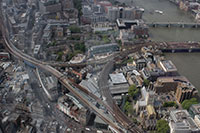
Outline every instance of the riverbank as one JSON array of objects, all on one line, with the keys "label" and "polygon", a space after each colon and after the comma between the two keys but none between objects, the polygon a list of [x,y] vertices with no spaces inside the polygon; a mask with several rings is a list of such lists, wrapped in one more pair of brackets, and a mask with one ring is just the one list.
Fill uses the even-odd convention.
[{"label": "riverbank", "polygon": [[199,62],[200,57],[200,53],[165,53],[165,57],[170,60],[174,63],[178,70],[179,74],[184,76],[187,77],[187,78],[198,90],[200,93],[200,60]]}]

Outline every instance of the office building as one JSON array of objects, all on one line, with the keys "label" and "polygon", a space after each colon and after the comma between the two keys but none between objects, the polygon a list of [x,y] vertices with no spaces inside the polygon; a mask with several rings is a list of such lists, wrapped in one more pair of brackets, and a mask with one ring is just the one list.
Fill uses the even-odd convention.
[{"label": "office building", "polygon": [[72,118],[76,121],[82,123],[80,124],[86,125],[88,122],[90,118],[90,111],[82,106],[77,99],[72,96],[68,94],[64,94],[66,95],[61,97],[58,100],[58,109],[65,113],[67,115],[71,118]]},{"label": "office building", "polygon": [[194,118],[195,115],[200,115],[200,104],[195,104],[191,105],[191,107],[189,108],[189,112],[192,117]]},{"label": "office building", "polygon": [[133,61],[133,63],[136,67],[137,70],[141,70],[148,65],[147,64],[147,63],[145,59],[139,59],[135,61]]},{"label": "office building", "polygon": [[158,66],[167,74],[165,75],[172,76],[176,76],[177,74],[177,70],[176,66],[172,63],[173,62],[169,60],[165,60],[163,61],[158,61]]},{"label": "office building", "polygon": [[147,25],[143,24],[138,24],[140,25],[134,25],[130,28],[133,30],[133,34],[134,33],[136,38],[148,38],[149,36],[148,29]]},{"label": "office building", "polygon": [[200,131],[200,130],[195,122],[192,117],[191,118],[187,110],[174,110],[170,112],[170,120],[169,125],[170,129],[170,133],[199,133]]},{"label": "office building", "polygon": [[184,100],[192,98],[195,94],[196,93],[197,93],[195,88],[194,87],[194,86],[189,83],[180,83],[177,88],[176,93],[176,98],[179,103],[182,103]]},{"label": "office building", "polygon": [[188,82],[188,80],[184,77],[180,76],[176,76],[174,77],[161,77],[157,78],[157,79],[154,85],[153,90],[157,93],[170,93],[168,92],[172,91],[176,92],[176,90],[178,86],[178,84],[184,82]]},{"label": "office building", "polygon": [[129,19],[127,20],[141,19],[142,17],[143,11],[140,9],[132,7],[109,7],[108,10],[108,17],[109,21],[113,22],[117,20],[118,19]]}]

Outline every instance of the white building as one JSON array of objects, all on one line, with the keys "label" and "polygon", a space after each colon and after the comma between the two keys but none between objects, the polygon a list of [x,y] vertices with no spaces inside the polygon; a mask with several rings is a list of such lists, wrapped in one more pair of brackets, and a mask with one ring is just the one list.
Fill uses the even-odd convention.
[{"label": "white building", "polygon": [[199,127],[197,125],[190,115],[189,114],[187,110],[174,110],[170,112],[170,120],[169,125],[170,129],[170,133],[199,133],[200,131]]},{"label": "white building", "polygon": [[195,115],[194,120],[199,128],[200,128],[200,115]]}]

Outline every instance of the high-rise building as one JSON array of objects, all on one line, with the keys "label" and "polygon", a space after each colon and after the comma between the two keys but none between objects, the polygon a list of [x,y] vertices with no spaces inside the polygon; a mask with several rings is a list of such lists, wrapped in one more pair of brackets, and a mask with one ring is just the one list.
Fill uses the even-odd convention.
[{"label": "high-rise building", "polygon": [[42,14],[55,13],[61,11],[62,7],[60,1],[58,0],[40,0],[39,3],[39,9]]},{"label": "high-rise building", "polygon": [[177,88],[176,93],[176,98],[179,103],[182,103],[185,99],[189,99],[193,97],[195,94],[196,90],[193,85],[192,85],[189,83],[180,83]]},{"label": "high-rise building", "polygon": [[174,81],[179,78],[173,77],[159,77],[155,83],[153,89],[156,93],[167,93],[171,91],[176,91],[178,84],[178,82]]}]

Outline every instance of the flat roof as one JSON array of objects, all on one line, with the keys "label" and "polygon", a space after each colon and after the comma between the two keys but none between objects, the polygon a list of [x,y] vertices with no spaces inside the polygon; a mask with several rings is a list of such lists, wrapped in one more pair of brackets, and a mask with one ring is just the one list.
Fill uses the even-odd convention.
[{"label": "flat roof", "polygon": [[124,75],[122,74],[124,73],[119,73],[115,74],[109,74],[111,80],[113,84],[120,84],[127,83],[127,81]]},{"label": "flat roof", "polygon": [[196,112],[194,113],[200,114],[200,104],[193,104],[193,106],[192,104],[190,108],[194,111]]},{"label": "flat roof", "polygon": [[101,45],[93,46],[90,48],[91,50],[100,48],[104,47],[117,46],[119,45],[116,43],[108,43],[110,44],[105,44]]},{"label": "flat roof", "polygon": [[100,98],[101,96],[99,92],[99,89],[97,83],[95,83],[91,78],[87,81],[88,80],[83,80],[78,84],[81,86],[85,88],[90,92],[94,94],[98,97]]},{"label": "flat roof", "polygon": [[165,72],[170,72],[177,71],[177,69],[175,65],[173,64],[171,60],[164,60],[166,61],[161,61],[160,63],[162,67]]},{"label": "flat roof", "polygon": [[129,86],[128,83],[126,84],[117,85],[109,86],[109,91],[110,89],[111,94],[117,94],[128,93]]}]

